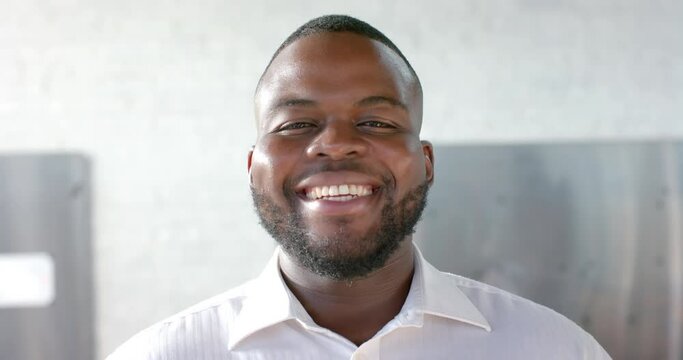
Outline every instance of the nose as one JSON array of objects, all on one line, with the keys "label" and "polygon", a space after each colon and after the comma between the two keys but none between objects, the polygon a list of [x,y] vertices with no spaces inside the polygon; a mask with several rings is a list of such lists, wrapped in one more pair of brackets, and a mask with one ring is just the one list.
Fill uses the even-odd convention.
[{"label": "nose", "polygon": [[332,160],[341,160],[364,155],[367,151],[367,145],[360,135],[354,124],[341,121],[329,121],[312,141],[306,150],[307,154],[310,158],[317,158],[326,157]]}]

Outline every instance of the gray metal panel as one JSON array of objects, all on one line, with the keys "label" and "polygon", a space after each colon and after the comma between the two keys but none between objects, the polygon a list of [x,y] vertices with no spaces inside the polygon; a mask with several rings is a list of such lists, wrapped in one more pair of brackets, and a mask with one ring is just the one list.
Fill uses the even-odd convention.
[{"label": "gray metal panel", "polygon": [[416,238],[426,257],[441,269],[483,281],[544,304],[574,320],[594,335],[615,359],[683,359],[683,240],[682,235],[683,144],[670,142],[651,143],[535,145],[501,146],[436,146],[436,182],[430,194],[429,203]]},{"label": "gray metal panel", "polygon": [[82,156],[65,154],[61,155],[34,155],[0,156],[0,253],[33,252],[47,252],[54,258],[56,283],[55,301],[47,308],[0,308],[0,360],[90,360],[94,359],[93,303],[90,228],[90,163]]}]

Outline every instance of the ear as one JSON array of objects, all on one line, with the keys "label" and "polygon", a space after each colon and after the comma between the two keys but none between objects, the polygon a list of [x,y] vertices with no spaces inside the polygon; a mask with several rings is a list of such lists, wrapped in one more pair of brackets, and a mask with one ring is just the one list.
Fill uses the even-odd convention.
[{"label": "ear", "polygon": [[429,141],[423,140],[421,141],[423,153],[425,157],[425,168],[427,180],[431,186],[434,181],[434,162],[433,145]]},{"label": "ear", "polygon": [[251,172],[252,160],[254,148],[253,144],[248,152],[247,159],[247,170],[249,174]]}]

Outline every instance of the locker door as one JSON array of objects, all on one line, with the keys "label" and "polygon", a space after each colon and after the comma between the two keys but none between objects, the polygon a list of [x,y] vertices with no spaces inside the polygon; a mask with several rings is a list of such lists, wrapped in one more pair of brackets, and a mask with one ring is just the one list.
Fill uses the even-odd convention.
[{"label": "locker door", "polygon": [[0,156],[0,268],[3,272],[0,276],[0,360],[92,360],[94,356],[92,261],[90,217],[90,168],[88,160],[82,156],[73,154]]},{"label": "locker door", "polygon": [[439,146],[435,148],[436,178],[422,222],[415,236],[425,255],[437,268],[483,281],[544,304],[572,319],[591,333],[615,359],[683,359],[683,142],[646,142],[473,146]]}]

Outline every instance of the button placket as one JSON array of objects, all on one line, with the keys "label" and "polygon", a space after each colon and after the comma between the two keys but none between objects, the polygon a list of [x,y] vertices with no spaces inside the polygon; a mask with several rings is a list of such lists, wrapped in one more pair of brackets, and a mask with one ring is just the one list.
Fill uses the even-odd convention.
[{"label": "button placket", "polygon": [[358,360],[379,360],[380,356],[379,351],[381,338],[372,338],[366,342],[361,345],[354,353],[351,359]]}]

